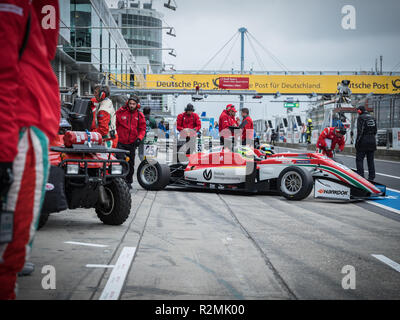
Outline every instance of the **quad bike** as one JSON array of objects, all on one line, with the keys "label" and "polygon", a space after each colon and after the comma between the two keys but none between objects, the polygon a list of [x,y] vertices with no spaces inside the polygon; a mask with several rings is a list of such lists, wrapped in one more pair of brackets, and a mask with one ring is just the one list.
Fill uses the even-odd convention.
[{"label": "quad bike", "polygon": [[[82,131],[66,131],[71,127],[67,119],[62,119],[58,137],[50,143],[49,158],[51,164],[49,177],[46,187],[46,193],[38,225],[39,229],[45,225],[51,213],[57,212],[68,209],[85,208],[94,208],[98,217],[104,224],[113,225],[120,225],[128,218],[131,208],[131,196],[127,185],[124,179],[130,169],[127,160],[116,159],[115,154],[125,154],[129,151],[118,149],[108,148],[102,145],[102,139],[99,134]],[[77,113],[68,118],[74,123],[83,119]]]}]

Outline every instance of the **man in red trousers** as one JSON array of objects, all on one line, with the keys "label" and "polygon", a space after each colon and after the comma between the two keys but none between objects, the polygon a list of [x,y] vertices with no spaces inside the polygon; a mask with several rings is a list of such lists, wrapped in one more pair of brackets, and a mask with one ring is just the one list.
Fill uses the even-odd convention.
[{"label": "man in red trousers", "polygon": [[[13,217],[8,221],[13,222],[13,236],[8,238],[0,236],[0,299],[15,299],[15,292],[17,273],[23,268],[26,258],[29,253],[41,210],[49,168],[48,149],[48,142],[57,136],[60,118],[60,103],[58,82],[49,62],[55,57],[59,28],[59,9],[58,0],[1,0],[0,8],[0,86],[8,90],[0,96],[0,143],[1,147],[0,158],[0,178],[1,216]],[[0,229],[4,231],[4,224]]]}]

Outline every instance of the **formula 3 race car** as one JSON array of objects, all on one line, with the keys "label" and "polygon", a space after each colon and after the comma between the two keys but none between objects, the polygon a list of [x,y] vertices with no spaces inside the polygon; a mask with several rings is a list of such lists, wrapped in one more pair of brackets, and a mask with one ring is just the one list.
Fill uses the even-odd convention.
[{"label": "formula 3 race car", "polygon": [[263,157],[260,151],[244,147],[239,147],[236,153],[224,148],[220,147],[207,152],[188,155],[188,161],[182,163],[164,164],[152,159],[147,159],[140,163],[137,173],[138,182],[145,190],[161,190],[168,186],[203,189],[242,191],[251,193],[264,192],[270,192],[280,194],[289,200],[302,200],[309,196],[314,186],[314,197],[319,198],[339,200],[380,198],[385,196],[386,190],[385,185],[375,184],[362,177],[352,170],[341,164],[318,153],[279,153]]}]

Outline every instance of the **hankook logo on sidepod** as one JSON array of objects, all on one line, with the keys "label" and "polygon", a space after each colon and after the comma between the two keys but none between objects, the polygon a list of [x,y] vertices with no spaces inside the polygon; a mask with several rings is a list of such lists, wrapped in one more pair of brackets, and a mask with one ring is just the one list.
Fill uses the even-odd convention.
[{"label": "hankook logo on sidepod", "polygon": [[204,179],[208,181],[211,180],[212,176],[212,171],[211,169],[207,170],[207,169],[203,171],[203,175]]}]

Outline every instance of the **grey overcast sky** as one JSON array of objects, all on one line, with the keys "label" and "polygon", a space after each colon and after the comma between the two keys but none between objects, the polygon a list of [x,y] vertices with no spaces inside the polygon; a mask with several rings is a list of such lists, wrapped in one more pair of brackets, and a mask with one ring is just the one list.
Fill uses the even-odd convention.
[{"label": "grey overcast sky", "polygon": [[[164,52],[164,62],[174,64],[176,70],[200,70],[209,59],[235,34],[240,27],[244,27],[282,62],[287,69],[297,71],[303,70],[308,71],[358,71],[363,70],[370,71],[375,65],[375,59],[383,54],[383,71],[392,71],[396,64],[400,62],[400,0],[200,0],[175,0],[178,7],[176,11],[169,10],[163,6],[164,0],[154,0],[152,5],[164,15],[164,23],[175,28],[177,37],[163,36],[164,46],[176,48],[177,57],[173,58]],[[250,43],[245,39],[245,69],[281,71],[281,67],[275,63],[261,47],[253,41],[253,45],[260,57],[261,63],[257,60]],[[207,66],[208,70],[240,69],[240,47],[238,39],[228,55],[232,42]],[[353,5],[356,11],[356,30],[343,30],[342,25],[343,15],[341,11],[344,5]],[[266,106],[273,114],[277,104],[270,104]],[[396,70],[400,71],[400,63]],[[255,118],[263,115],[259,114]]]}]

